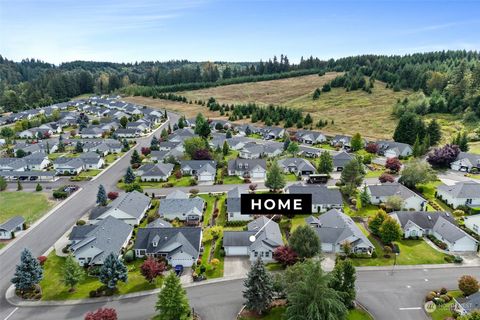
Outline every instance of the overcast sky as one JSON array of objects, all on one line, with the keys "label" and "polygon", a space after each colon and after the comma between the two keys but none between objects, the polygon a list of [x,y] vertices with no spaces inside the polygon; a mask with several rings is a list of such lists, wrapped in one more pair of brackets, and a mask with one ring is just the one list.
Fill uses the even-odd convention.
[{"label": "overcast sky", "polygon": [[387,54],[400,54],[451,49],[480,50],[480,1],[392,1],[346,1],[222,0],[0,0],[0,54],[9,59],[36,58],[56,64],[67,61],[84,60],[127,62],[154,60],[186,59],[196,61],[256,61],[285,53],[292,62],[311,55],[326,59],[366,53]]}]

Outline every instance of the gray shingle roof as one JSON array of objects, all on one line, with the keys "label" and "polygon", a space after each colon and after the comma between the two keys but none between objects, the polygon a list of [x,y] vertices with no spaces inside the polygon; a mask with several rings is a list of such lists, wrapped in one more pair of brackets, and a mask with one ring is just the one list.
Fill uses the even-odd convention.
[{"label": "gray shingle roof", "polygon": [[159,211],[161,216],[169,215],[186,214],[196,213],[201,216],[203,213],[203,209],[205,202],[201,197],[195,197],[197,198],[179,199],[170,199],[172,198],[161,199],[160,202]]},{"label": "gray shingle roof", "polygon": [[343,167],[349,162],[355,158],[351,155],[345,152],[340,152],[332,157],[334,167]]},{"label": "gray shingle roof", "polygon": [[[136,249],[145,249],[147,253],[167,253],[171,254],[180,250],[189,254],[194,258],[197,258],[199,254],[201,237],[202,232],[201,227],[188,227],[174,228],[165,227],[161,228],[142,228],[138,229],[137,236],[134,247]],[[154,239],[158,246],[153,245]]]},{"label": "gray shingle roof", "polygon": [[121,195],[110,203],[108,211],[117,209],[126,213],[135,218],[139,218],[143,213],[150,203],[150,198],[141,193],[137,191],[132,191],[134,192],[125,193]]},{"label": "gray shingle roof", "polygon": [[241,191],[240,187],[235,187],[227,192],[227,212],[240,212],[241,203],[240,199],[241,197],[241,193],[246,194],[247,192],[245,189]]},{"label": "gray shingle roof", "polygon": [[156,219],[147,225],[147,228],[161,228],[172,227],[172,225],[168,222],[165,220],[159,218],[157,219]]},{"label": "gray shingle roof", "polygon": [[437,233],[442,236],[442,238],[446,240],[451,243],[455,243],[456,241],[465,237],[469,238],[475,241],[473,238],[464,231],[455,225],[451,222],[442,217],[438,219],[433,228],[433,231]]},{"label": "gray shingle roof", "polygon": [[299,184],[295,185],[287,187],[287,192],[293,194],[312,194],[312,204],[342,205],[343,201],[342,196],[338,188],[327,188],[326,186],[316,185],[308,185],[306,186]]},{"label": "gray shingle roof", "polygon": [[440,185],[437,189],[445,192],[449,194],[455,198],[480,198],[480,184],[472,181],[467,181],[465,182],[459,182],[451,186],[449,186],[444,184]]},{"label": "gray shingle roof", "polygon": [[12,231],[18,226],[24,223],[25,221],[25,219],[23,217],[19,216],[14,216],[5,222],[1,224],[0,225],[0,230],[3,230],[8,232]]},{"label": "gray shingle roof", "polygon": [[[229,161],[228,162],[228,170],[251,170],[257,166],[259,166],[264,169],[265,169],[266,171],[267,167],[265,159],[244,159],[236,158],[238,159],[233,159]],[[247,166],[247,168],[244,167]]]},{"label": "gray shingle roof", "polygon": [[127,240],[133,229],[133,227],[113,217],[110,216],[105,219],[95,224],[95,228],[88,232],[81,241],[71,246],[74,255],[76,255],[83,247],[88,246],[96,249],[97,255],[92,260],[91,264],[102,264],[106,257],[112,252],[117,256],[120,252],[123,245]]},{"label": "gray shingle roof", "polygon": [[[227,246],[252,246],[254,247],[262,243],[267,245],[273,248],[283,245],[283,240],[280,229],[277,223],[273,221],[269,221],[269,219],[263,216],[247,224],[247,231],[225,231],[224,234],[223,243],[224,247]],[[254,235],[261,229],[262,229],[260,233],[256,236],[256,240],[252,243],[249,239],[250,235]]]},{"label": "gray shingle roof", "polygon": [[279,166],[286,169],[292,167],[299,171],[310,171],[315,172],[316,170],[314,166],[307,160],[302,158],[287,158],[285,159],[278,160],[278,162]]},{"label": "gray shingle roof", "polygon": [[410,220],[412,222],[421,228],[427,230],[431,230],[436,223],[441,217],[455,224],[455,220],[449,212],[438,211],[434,212],[416,211],[398,211],[390,213],[390,215],[397,218],[402,228],[404,228]]},{"label": "gray shingle roof", "polygon": [[369,188],[372,196],[377,197],[383,197],[398,196],[405,200],[410,198],[414,196],[421,198],[422,197],[406,187],[399,183],[394,182],[392,183],[387,183],[372,185],[368,185],[367,188]]},{"label": "gray shingle roof", "polygon": [[480,292],[477,292],[467,297],[456,298],[456,300],[462,307],[467,313],[469,313],[475,310],[480,310]]}]

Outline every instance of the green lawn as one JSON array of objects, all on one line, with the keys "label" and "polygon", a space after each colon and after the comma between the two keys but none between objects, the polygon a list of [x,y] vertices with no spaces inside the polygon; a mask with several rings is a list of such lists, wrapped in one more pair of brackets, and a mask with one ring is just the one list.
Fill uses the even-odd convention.
[{"label": "green lawn", "polygon": [[112,163],[122,156],[123,156],[124,152],[122,152],[118,154],[109,154],[106,156],[105,157],[105,161],[107,164],[111,164]]},{"label": "green lawn", "polygon": [[[437,308],[434,312],[430,314],[432,320],[443,320],[449,317],[452,317],[453,315],[450,309],[454,303],[453,300],[443,305],[437,306]],[[456,298],[461,297],[462,295],[461,291],[456,290],[454,291],[449,291],[448,294],[453,297]]]},{"label": "green lawn", "polygon": [[4,242],[0,242],[0,249],[1,249],[8,244]]},{"label": "green lawn", "polygon": [[[259,319],[266,320],[281,320],[283,317],[284,312],[285,314],[286,307],[275,307],[270,310],[267,314],[261,317],[241,317],[240,320],[255,320]],[[347,317],[347,320],[373,320],[368,313],[358,309],[354,309],[356,310],[350,310]]]},{"label": "green lawn", "polygon": [[293,173],[288,173],[290,174],[284,174],[285,181],[289,182],[290,181],[298,181],[298,177]]},{"label": "green lawn", "polygon": [[223,194],[219,197],[218,204],[219,214],[216,220],[216,225],[223,226],[225,226],[225,224],[227,220],[227,215],[226,211],[227,207],[225,203],[226,196],[227,195]]},{"label": "green lawn", "polygon": [[435,196],[436,188],[443,182],[439,181],[433,181],[435,182],[430,182],[426,184],[421,184],[417,185],[417,189],[423,190],[422,191],[423,196],[427,199],[427,200],[436,204],[444,211],[452,211],[452,209],[442,201],[436,198]]},{"label": "green lawn", "polygon": [[223,184],[243,184],[244,182],[244,180],[237,176],[224,176],[223,179]]},{"label": "green lawn", "polygon": [[[151,181],[140,181],[140,178],[137,177],[137,181],[139,185],[143,188],[164,188],[166,183],[172,183],[174,188],[175,187],[186,187],[190,186],[190,184],[191,176],[185,176],[179,179],[175,178],[174,176],[170,176],[168,180],[166,181],[161,181],[157,182]],[[121,182],[117,184],[117,188],[124,190],[125,188],[125,182]],[[191,187],[194,188],[194,186]]]},{"label": "green lawn", "polygon": [[[44,267],[44,275],[43,279],[40,283],[43,293],[42,300],[58,300],[81,299],[89,297],[89,292],[98,288],[102,285],[98,279],[94,277],[86,276],[77,287],[76,291],[71,293],[68,289],[62,282],[61,271],[66,258],[56,256],[54,251],[49,255]],[[160,287],[163,281],[162,277],[158,277],[154,283],[148,283],[140,273],[139,269],[143,261],[139,259],[131,263],[127,264],[128,271],[128,280],[126,283],[120,282],[118,286],[119,294],[123,294],[140,291],[149,290]]]},{"label": "green lawn", "polygon": [[239,152],[239,151],[231,149],[230,148],[229,154],[224,157],[225,161],[227,161],[238,158]]},{"label": "green lawn", "polygon": [[364,206],[363,205],[361,209],[355,211],[350,208],[345,202],[344,205],[344,211],[347,215],[352,216],[358,216],[366,218],[373,216],[379,210],[378,206],[373,205],[371,204]]},{"label": "green lawn", "polygon": [[42,216],[53,207],[53,202],[48,199],[47,194],[43,193],[23,192],[18,191],[12,192],[2,191],[4,192],[0,192],[0,223],[2,223],[14,216],[19,215],[25,218],[27,224],[31,224]]},{"label": "green lawn", "polygon": [[366,173],[365,178],[377,178],[381,176],[384,172],[383,170],[368,170]]},{"label": "green lawn", "polygon": [[480,142],[473,142],[469,143],[469,152],[477,154],[480,154]]},{"label": "green lawn", "polygon": [[88,178],[90,177],[94,177],[99,174],[102,170],[98,169],[89,169],[91,170],[83,171],[77,176],[79,177]]},{"label": "green lawn", "polygon": [[199,195],[199,197],[200,197],[206,201],[206,209],[204,213],[204,217],[203,220],[204,226],[207,226],[208,222],[211,218],[213,214],[213,209],[215,201],[215,197],[205,194]]},{"label": "green lawn", "polygon": [[312,215],[313,214],[307,214],[303,215],[296,215],[291,219],[292,223],[291,232],[292,232],[298,227],[306,224],[305,218],[306,218]]},{"label": "green lawn", "polygon": [[[446,263],[445,259],[446,255],[435,250],[423,240],[407,240],[403,239],[396,242],[400,249],[400,253],[397,257],[397,265],[439,264]],[[394,255],[392,254],[390,258],[385,258],[382,244],[378,241],[370,234],[369,234],[361,224],[357,224],[364,233],[367,234],[368,238],[374,245],[378,258],[357,258],[352,260],[356,266],[384,266],[393,265],[394,261]]]}]

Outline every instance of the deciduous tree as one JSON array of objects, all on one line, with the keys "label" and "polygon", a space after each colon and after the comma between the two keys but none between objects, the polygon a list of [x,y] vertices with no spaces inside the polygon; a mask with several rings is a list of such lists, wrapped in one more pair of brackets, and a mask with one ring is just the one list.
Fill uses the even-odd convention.
[{"label": "deciduous tree", "polygon": [[297,253],[298,257],[302,259],[309,258],[319,255],[321,255],[321,244],[319,238],[313,229],[309,226],[300,226],[295,229],[291,235],[289,239],[289,244],[293,251]]}]

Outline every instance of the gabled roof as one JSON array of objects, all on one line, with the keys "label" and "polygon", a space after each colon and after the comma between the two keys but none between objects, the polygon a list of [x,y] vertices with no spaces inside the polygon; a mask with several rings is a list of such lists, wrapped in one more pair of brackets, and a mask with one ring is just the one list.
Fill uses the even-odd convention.
[{"label": "gabled roof", "polygon": [[396,149],[401,153],[407,149],[410,148],[411,150],[411,146],[408,144],[387,140],[381,140],[376,143],[379,147],[381,149],[387,151],[385,150],[392,149]]},{"label": "gabled roof", "polygon": [[302,158],[287,158],[285,159],[278,160],[278,162],[279,166],[285,168],[293,167],[300,171],[311,171],[315,172],[316,170],[314,166],[307,160]]},{"label": "gabled roof", "polygon": [[183,199],[175,199],[170,198],[162,199],[160,201],[159,211],[161,216],[169,215],[186,214],[194,214],[200,216],[203,214],[203,208],[206,202],[202,198],[198,197],[193,198]]},{"label": "gabled roof", "polygon": [[408,199],[412,197],[417,197],[422,198],[422,197],[398,182],[392,182],[394,183],[387,182],[387,183],[372,185],[368,185],[367,187],[370,191],[372,196],[377,197],[383,197],[398,196],[404,200]]},{"label": "gabled roof", "polygon": [[241,203],[240,205],[241,194],[245,194],[248,192],[244,189],[240,189],[240,187],[235,187],[227,192],[227,212],[240,212],[240,211]]},{"label": "gabled roof", "polygon": [[331,243],[335,245],[340,245],[346,241],[348,241],[353,245],[357,246],[361,244],[374,248],[374,246],[363,232],[359,228],[351,218],[340,211],[335,209],[332,209],[327,212],[319,216],[316,220],[311,218],[306,221],[314,228],[322,243]]},{"label": "gabled roof", "polygon": [[334,167],[343,167],[349,162],[354,159],[354,156],[351,155],[345,152],[340,152],[332,157]]},{"label": "gabled roof", "polygon": [[217,164],[217,162],[213,160],[189,160],[187,161],[181,161],[181,168],[190,167],[192,170],[199,171],[206,166],[210,166],[212,168],[216,168]]},{"label": "gabled roof", "polygon": [[158,218],[156,219],[147,225],[147,228],[163,228],[172,227],[172,225],[168,222],[165,220]]},{"label": "gabled roof", "polygon": [[110,216],[94,225],[96,227],[84,234],[83,239],[70,247],[74,255],[77,256],[78,252],[88,246],[89,250],[93,250],[96,254],[90,263],[95,264],[102,264],[106,257],[112,252],[117,256],[120,252],[123,245],[128,239],[132,232],[133,227],[113,217]]},{"label": "gabled roof", "polygon": [[455,161],[464,160],[468,160],[472,166],[480,166],[480,155],[471,153],[464,152],[460,152],[457,157]]},{"label": "gabled roof", "polygon": [[475,310],[480,310],[480,292],[475,292],[477,293],[471,294],[472,295],[466,297],[456,298],[455,299],[462,307],[467,313],[469,313]]},{"label": "gabled roof", "polygon": [[403,229],[406,227],[409,222],[413,223],[419,227],[425,230],[431,230],[438,220],[438,219],[442,218],[451,222],[455,224],[455,220],[449,212],[439,211],[432,212],[420,211],[396,211],[389,214],[393,217],[396,218]]},{"label": "gabled roof", "polygon": [[[149,165],[145,165],[139,168],[141,169],[143,168],[141,176],[143,177],[154,176],[166,176],[170,175],[174,167],[174,165],[169,163],[156,163],[158,164]],[[144,166],[149,166],[147,167]]]},{"label": "gabled roof", "polygon": [[[263,245],[267,245],[273,249],[284,244],[280,229],[277,223],[263,216],[247,224],[247,231],[224,231],[223,246],[249,246],[253,248]],[[250,240],[250,236],[256,235],[256,240],[252,243]]]},{"label": "gabled roof", "polygon": [[342,196],[338,188],[328,188],[322,185],[307,185],[295,184],[297,185],[292,185],[287,188],[287,192],[293,194],[312,194],[312,204],[316,204],[318,205],[322,204],[333,205],[342,205],[343,201]]},{"label": "gabled roof", "polygon": [[464,231],[448,220],[444,219],[444,217],[440,217],[437,221],[433,227],[433,231],[439,234],[445,240],[451,243],[455,243],[456,241],[466,237],[473,241],[478,242],[474,238],[469,235]]},{"label": "gabled roof", "polygon": [[446,185],[444,184],[440,185],[437,189],[445,192],[450,195],[454,198],[480,198],[480,184],[472,181],[465,181],[463,182],[459,182],[451,186]]},{"label": "gabled roof", "polygon": [[0,230],[3,230],[9,232],[13,231],[16,227],[24,223],[25,221],[25,219],[23,217],[19,216],[14,216],[5,222],[1,224],[0,225]]},{"label": "gabled roof", "polygon": [[123,212],[129,215],[134,218],[139,218],[143,213],[150,203],[150,198],[141,193],[137,191],[132,191],[134,192],[124,193],[114,200],[108,205],[108,210],[103,214],[107,214],[111,211],[118,210]]},{"label": "gabled roof", "polygon": [[228,170],[250,170],[258,166],[264,169],[266,171],[267,167],[265,159],[244,159],[236,158],[238,159],[233,159],[228,161]]},{"label": "gabled roof", "polygon": [[160,228],[142,228],[138,229],[137,236],[134,247],[136,249],[145,249],[147,253],[166,253],[171,255],[176,252],[181,251],[190,255],[194,258],[198,257],[200,248],[202,231],[200,227],[183,227],[177,228],[164,227]]}]

